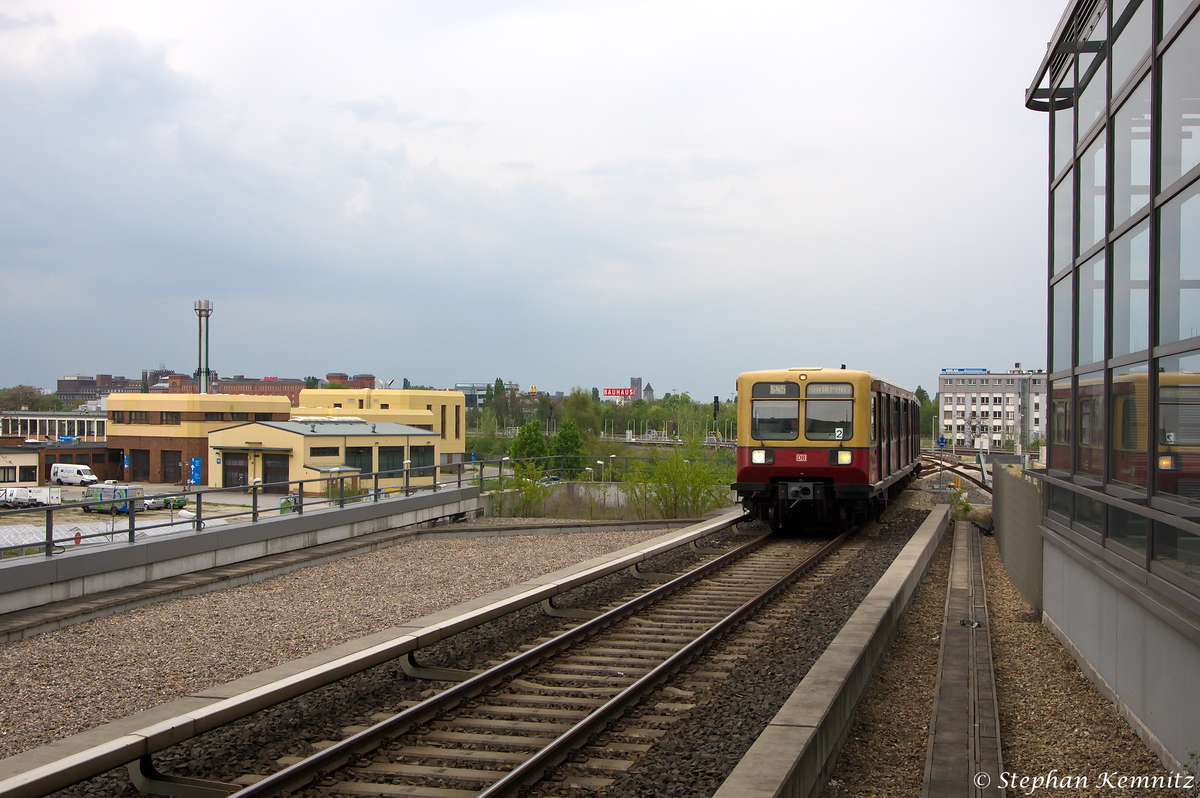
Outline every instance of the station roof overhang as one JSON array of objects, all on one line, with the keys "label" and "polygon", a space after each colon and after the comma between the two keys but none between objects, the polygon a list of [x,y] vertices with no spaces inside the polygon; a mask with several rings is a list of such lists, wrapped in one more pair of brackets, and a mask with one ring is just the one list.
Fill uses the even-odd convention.
[{"label": "station roof overhang", "polygon": [[294,450],[289,447],[271,447],[256,445],[242,444],[244,445],[213,445],[209,448],[220,451],[228,450],[249,451],[276,452],[290,453]]},{"label": "station roof overhang", "polygon": [[1083,21],[1090,17],[1099,0],[1070,0],[1059,22],[1049,43],[1045,54],[1025,94],[1025,105],[1029,110],[1050,111],[1071,107],[1074,103],[1074,88],[1060,88],[1053,93],[1048,84],[1052,82],[1047,76],[1056,66],[1076,52],[1098,51],[1103,48],[1103,42],[1079,41],[1079,32]]},{"label": "station roof overhang", "polygon": [[352,467],[344,465],[306,465],[305,468],[324,473],[361,473],[361,469],[356,467]]}]

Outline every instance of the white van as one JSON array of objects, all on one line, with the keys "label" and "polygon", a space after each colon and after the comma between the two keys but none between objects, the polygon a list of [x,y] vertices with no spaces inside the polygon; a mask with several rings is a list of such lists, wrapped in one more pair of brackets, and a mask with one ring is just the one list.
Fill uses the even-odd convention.
[{"label": "white van", "polygon": [[58,485],[68,484],[88,486],[94,484],[99,481],[97,477],[88,466],[71,464],[52,464],[49,481]]}]

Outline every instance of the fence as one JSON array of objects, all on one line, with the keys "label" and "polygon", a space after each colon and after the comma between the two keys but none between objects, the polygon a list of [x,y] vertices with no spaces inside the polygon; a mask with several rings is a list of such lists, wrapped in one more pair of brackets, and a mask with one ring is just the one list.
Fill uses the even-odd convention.
[{"label": "fence", "polygon": [[[101,538],[110,541],[118,534],[132,543],[141,535],[194,529],[198,531],[214,521],[245,520],[255,524],[262,515],[299,514],[313,510],[411,495],[423,491],[435,491],[444,487],[477,484],[483,491],[490,479],[502,491],[507,479],[515,479],[519,464],[534,464],[549,482],[581,477],[583,481],[616,482],[629,473],[635,461],[652,461],[656,458],[613,455],[596,461],[582,455],[557,455],[519,460],[507,458],[418,466],[362,474],[341,472],[308,479],[220,488],[208,488],[153,496],[169,504],[178,504],[178,499],[191,500],[195,510],[180,510],[181,520],[156,518],[149,522],[137,520],[145,511],[145,497],[131,497],[119,502],[111,498],[28,509],[0,510],[0,519],[16,516],[32,517],[43,516],[44,534],[35,542],[5,545],[5,551],[41,549],[47,557],[63,552],[67,546]],[[55,517],[73,511],[116,513],[115,503],[123,503],[126,517],[123,528],[84,533],[79,531],[64,537],[55,537],[56,528],[64,526]],[[263,495],[283,494],[277,505],[263,504]],[[381,485],[381,480],[392,481],[403,479],[404,485]],[[430,485],[414,482],[432,477]]]}]

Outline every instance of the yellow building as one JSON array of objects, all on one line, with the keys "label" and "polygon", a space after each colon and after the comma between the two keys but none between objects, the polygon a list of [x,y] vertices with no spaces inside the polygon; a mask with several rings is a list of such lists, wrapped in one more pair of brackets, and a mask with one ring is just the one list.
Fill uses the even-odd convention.
[{"label": "yellow building", "polygon": [[426,429],[438,435],[439,464],[462,463],[466,449],[465,396],[461,391],[362,388],[358,389],[305,389],[300,392],[300,405],[292,409],[292,417],[316,416],[355,417],[370,422],[392,422]]},{"label": "yellow building", "polygon": [[[404,468],[407,460],[411,469],[423,469],[409,473],[409,485],[432,485],[439,460],[440,436],[432,431],[393,422],[375,422],[356,417],[296,417],[288,421],[250,422],[209,432],[210,487],[238,487],[251,484],[257,479],[264,484],[303,480],[313,480],[351,473],[387,472],[378,480],[381,488],[405,485]],[[328,482],[318,481],[305,484],[305,494],[325,493]],[[264,491],[284,493],[287,487],[280,485]],[[364,488],[374,486],[373,476],[360,486]]]},{"label": "yellow building", "polygon": [[177,484],[188,482],[193,458],[199,459],[200,468],[199,483],[204,484],[209,480],[208,435],[211,431],[229,426],[231,422],[260,421],[285,421],[290,418],[291,402],[286,396],[211,394],[165,394],[115,393],[107,397],[108,445],[110,450],[121,450],[125,465],[123,477],[125,481]]},{"label": "yellow building", "polygon": [[18,447],[0,447],[0,489],[20,487],[35,487],[42,484],[38,473],[40,450],[36,448]]}]

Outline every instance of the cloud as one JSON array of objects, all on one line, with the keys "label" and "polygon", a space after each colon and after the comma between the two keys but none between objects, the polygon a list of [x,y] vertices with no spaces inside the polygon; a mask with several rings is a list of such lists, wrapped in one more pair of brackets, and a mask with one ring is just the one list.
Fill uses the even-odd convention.
[{"label": "cloud", "polygon": [[340,103],[335,106],[348,111],[361,121],[368,122],[386,122],[399,125],[408,125],[418,121],[422,118],[420,114],[400,111],[395,102],[390,97],[378,97],[371,99]]},{"label": "cloud", "polygon": [[54,16],[48,12],[35,13],[30,12],[22,19],[0,11],[0,32],[42,26],[52,26],[56,25]]}]

